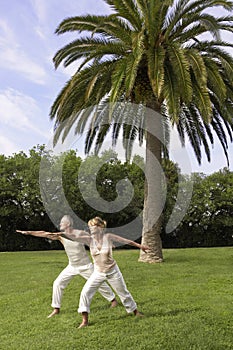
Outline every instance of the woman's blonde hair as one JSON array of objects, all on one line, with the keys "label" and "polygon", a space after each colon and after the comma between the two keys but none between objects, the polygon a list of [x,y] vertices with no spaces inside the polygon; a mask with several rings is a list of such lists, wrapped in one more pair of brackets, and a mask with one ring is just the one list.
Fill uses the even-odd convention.
[{"label": "woman's blonde hair", "polygon": [[96,226],[94,225],[104,228],[106,228],[107,224],[107,222],[101,218],[99,217],[94,217],[94,218],[89,220],[88,222],[88,226]]}]

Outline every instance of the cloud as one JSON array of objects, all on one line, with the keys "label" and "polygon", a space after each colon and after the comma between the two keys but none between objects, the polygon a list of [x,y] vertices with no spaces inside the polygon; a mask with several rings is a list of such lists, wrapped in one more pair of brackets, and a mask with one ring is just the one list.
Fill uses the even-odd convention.
[{"label": "cloud", "polygon": [[33,98],[18,91],[12,89],[8,89],[0,93],[0,104],[1,108],[0,113],[0,118],[1,124],[15,129],[22,130],[32,130],[35,134],[47,137],[49,136],[47,131],[45,132],[38,127],[38,121],[40,118],[42,113],[38,106],[36,102]]},{"label": "cloud", "polygon": [[6,20],[0,20],[0,68],[1,68],[21,73],[25,78],[38,84],[45,84],[47,75],[45,70],[28,55],[20,44],[15,35],[11,27]]},{"label": "cloud", "polygon": [[31,0],[32,7],[37,18],[39,22],[44,23],[46,20],[47,22],[47,17],[49,13],[48,10],[48,3],[47,1],[39,0]]},{"label": "cloud", "polygon": [[9,138],[5,136],[1,135],[0,136],[0,154],[2,154],[7,155],[7,156],[17,152],[18,150],[18,148],[16,144],[9,140]]},{"label": "cloud", "polygon": [[48,6],[49,6],[48,2],[47,1],[39,0],[31,0],[31,2],[32,10],[36,19],[33,24],[35,32],[35,34],[39,36],[39,38],[46,42],[47,41],[50,30],[50,28],[49,24],[51,20],[49,13],[50,13]]}]

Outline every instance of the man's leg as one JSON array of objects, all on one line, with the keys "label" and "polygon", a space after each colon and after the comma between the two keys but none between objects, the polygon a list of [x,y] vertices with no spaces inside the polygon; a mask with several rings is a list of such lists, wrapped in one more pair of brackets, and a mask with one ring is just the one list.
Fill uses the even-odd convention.
[{"label": "man's leg", "polygon": [[54,282],[53,285],[52,303],[51,305],[54,309],[50,315],[48,315],[48,318],[50,318],[58,314],[59,314],[61,305],[62,298],[64,290],[69,283],[70,281],[76,274],[72,268],[72,267],[68,265],[59,275]]}]

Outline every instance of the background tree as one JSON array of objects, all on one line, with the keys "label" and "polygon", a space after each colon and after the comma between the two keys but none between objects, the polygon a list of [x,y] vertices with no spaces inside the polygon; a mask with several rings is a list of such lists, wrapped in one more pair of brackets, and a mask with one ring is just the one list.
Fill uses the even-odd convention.
[{"label": "background tree", "polygon": [[[99,156],[94,154],[90,155],[84,160],[73,178],[69,179],[75,187],[65,185],[68,198],[70,192],[75,193],[76,201],[70,202],[74,211],[86,222],[92,217],[97,215],[101,216],[105,215],[108,224],[108,228],[120,227],[138,216],[142,212],[143,194],[144,174],[142,169],[133,163],[123,162],[117,158],[117,153],[111,150],[107,150]],[[131,181],[134,191],[132,199],[131,193],[128,185]],[[138,156],[136,156],[138,163],[141,162],[140,166],[143,167],[143,160]],[[75,202],[79,203],[78,207],[73,207]],[[65,169],[66,161],[63,165]]]},{"label": "background tree", "polygon": [[233,210],[233,206],[231,198],[233,189],[233,173],[226,169],[220,171],[208,176],[201,174],[193,174],[190,176],[194,182],[194,187],[192,199],[189,209],[174,235],[178,246],[189,247],[205,246],[204,247],[212,246],[233,245],[232,233],[233,221],[232,216]]},{"label": "background tree", "polygon": [[[118,212],[107,213],[108,228],[116,230],[137,217],[137,230],[128,230],[125,235],[133,234],[132,238],[140,240],[142,225],[142,215],[144,195],[144,160],[139,156],[135,156],[133,163],[120,161],[112,150],[106,151],[100,156],[89,155],[86,161],[82,160],[72,149],[65,156],[52,158],[45,150],[43,146],[38,146],[29,151],[29,156],[22,152],[9,157],[0,154],[0,184],[1,188],[0,197],[0,251],[27,250],[62,249],[61,245],[57,242],[31,237],[26,237],[15,233],[15,229],[44,229],[48,231],[58,230],[54,224],[58,224],[61,217],[64,213],[63,208],[57,218],[58,222],[51,222],[42,201],[39,183],[39,169],[42,159],[52,166],[52,170],[62,167],[62,184],[66,199],[73,212],[83,220],[82,228],[87,229],[86,223],[89,218],[97,214],[102,216],[104,212],[99,212],[92,208],[84,199],[79,187],[80,179],[88,194],[91,189],[89,186],[95,170],[96,184],[100,194],[95,198],[96,192],[91,193],[90,200],[99,198],[105,195],[106,204],[116,199],[119,194],[124,194],[116,191],[116,185],[121,179],[123,186],[126,178],[133,184],[134,193],[128,205]],[[179,168],[169,160],[162,160],[166,183],[162,189],[166,196],[166,200],[162,225],[162,238],[164,247],[169,248],[181,247],[185,248],[190,247],[225,246],[233,244],[232,234],[233,220],[233,205],[232,201],[233,181],[233,172],[225,169],[208,176],[200,173],[181,176]],[[181,186],[184,196],[191,180],[194,184],[192,199],[188,210],[181,223],[172,232],[166,233],[166,226],[177,200],[178,186]],[[59,211],[62,205],[57,194],[57,182],[53,174],[51,178],[52,184],[50,188],[54,210]],[[127,187],[122,186],[122,192],[128,193]],[[83,169],[80,177],[80,169],[81,165],[85,165]],[[78,221],[75,225],[79,225]]]},{"label": "background tree", "polygon": [[[104,0],[111,8],[112,14],[105,16],[88,15],[68,18],[61,22],[56,31],[57,35],[72,31],[85,34],[65,46],[57,52],[54,58],[55,68],[63,62],[66,67],[77,60],[77,70],[58,95],[51,108],[51,118],[55,120],[56,131],[55,142],[61,134],[64,139],[73,125],[77,133],[82,133],[86,125],[90,127],[86,142],[86,152],[90,150],[91,145],[95,142],[97,152],[110,129],[114,144],[122,127],[126,149],[130,147],[138,132],[140,143],[145,135],[147,148],[145,170],[146,176],[144,202],[143,228],[142,243],[149,245],[152,249],[149,254],[140,253],[140,261],[157,262],[163,259],[160,235],[162,222],[161,207],[161,167],[152,165],[153,156],[161,162],[162,147],[161,143],[162,137],[158,134],[162,121],[169,119],[172,125],[176,126],[183,144],[187,134],[199,163],[201,160],[201,145],[210,161],[209,142],[214,143],[213,131],[218,136],[227,157],[227,132],[232,137],[233,88],[232,84],[233,62],[231,55],[226,52],[225,48],[232,47],[232,43],[225,42],[220,38],[221,31],[232,33],[232,17],[230,13],[233,7],[232,2],[227,0],[190,1],[186,0]],[[127,111],[122,118],[122,113],[114,113],[115,103],[122,101],[139,105],[147,107],[145,115],[138,113],[132,125],[128,126]],[[211,14],[211,8],[220,7],[218,16]],[[110,103],[109,111],[103,113],[106,103]],[[222,9],[227,12],[222,16]]]},{"label": "background tree", "polygon": [[0,156],[1,169],[0,184],[1,188],[0,201],[0,236],[1,250],[35,250],[49,249],[50,245],[48,241],[32,238],[34,237],[25,237],[16,233],[15,230],[20,228],[30,230],[36,230],[45,227],[52,230],[53,226],[44,209],[40,193],[39,180],[39,172],[41,157],[44,147],[40,146],[29,151],[29,157],[23,151],[10,157]]}]

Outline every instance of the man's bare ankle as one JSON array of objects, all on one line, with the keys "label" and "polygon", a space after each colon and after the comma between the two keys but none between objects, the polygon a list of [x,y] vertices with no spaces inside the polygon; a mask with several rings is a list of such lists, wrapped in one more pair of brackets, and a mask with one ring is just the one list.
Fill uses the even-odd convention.
[{"label": "man's bare ankle", "polygon": [[114,298],[111,302],[111,308],[113,308],[117,306],[118,304],[117,300],[115,299]]},{"label": "man's bare ankle", "polygon": [[88,326],[88,322],[82,322],[79,326],[78,328],[80,329],[81,328],[87,327]]},{"label": "man's bare ankle", "polygon": [[51,314],[48,315],[47,318],[50,318],[60,313],[60,309],[58,308],[54,308],[54,309]]},{"label": "man's bare ankle", "polygon": [[144,317],[144,314],[136,309],[135,311],[134,309],[134,315],[138,317]]}]

